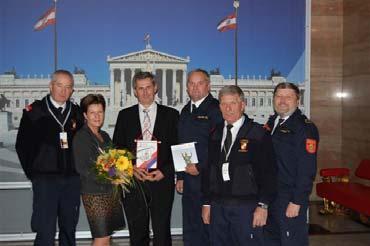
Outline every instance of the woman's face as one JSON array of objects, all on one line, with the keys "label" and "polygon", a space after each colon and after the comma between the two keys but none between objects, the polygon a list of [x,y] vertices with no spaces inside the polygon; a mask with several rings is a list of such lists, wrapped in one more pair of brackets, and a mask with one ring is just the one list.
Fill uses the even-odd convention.
[{"label": "woman's face", "polygon": [[101,128],[104,122],[104,118],[105,114],[102,104],[92,104],[88,106],[87,111],[84,115],[87,125],[91,128]]}]

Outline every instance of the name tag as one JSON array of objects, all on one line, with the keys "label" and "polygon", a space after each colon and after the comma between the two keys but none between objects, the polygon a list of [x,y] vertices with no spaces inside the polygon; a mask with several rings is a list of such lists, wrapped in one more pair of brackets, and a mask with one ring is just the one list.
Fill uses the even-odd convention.
[{"label": "name tag", "polygon": [[222,168],[222,173],[223,181],[230,181],[229,170],[229,163],[223,163]]},{"label": "name tag", "polygon": [[68,142],[67,133],[65,132],[60,132],[60,141],[61,149],[68,149]]}]

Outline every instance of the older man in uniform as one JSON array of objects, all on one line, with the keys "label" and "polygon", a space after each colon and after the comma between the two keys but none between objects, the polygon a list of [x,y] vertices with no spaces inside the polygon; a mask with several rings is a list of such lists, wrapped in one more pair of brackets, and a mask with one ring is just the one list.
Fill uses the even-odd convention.
[{"label": "older man in uniform", "polygon": [[274,198],[276,183],[276,169],[271,137],[261,126],[244,114],[245,104],[244,94],[238,86],[224,86],[219,93],[220,107],[224,121],[218,125],[209,140],[209,154],[208,167],[204,174],[203,186],[205,198],[202,215],[205,224],[210,224],[210,231],[211,245],[220,246],[259,246],[263,245],[262,227],[266,223],[268,206]]},{"label": "older man in uniform", "polygon": [[73,92],[74,79],[71,73],[65,70],[57,70],[53,75],[49,86],[50,94],[26,107],[21,120],[16,142],[16,150],[26,177],[32,181],[33,199],[33,209],[31,227],[36,233],[35,245],[54,245],[57,222],[59,226],[59,245],[75,245],[75,232],[79,216],[80,198],[80,180],[75,168],[72,152],[72,140],[76,132],[83,125],[83,118],[78,106],[68,101]]},{"label": "older man in uniform", "polygon": [[222,116],[219,107],[218,100],[213,97],[210,93],[210,78],[208,73],[204,70],[200,69],[192,70],[188,75],[187,90],[190,100],[183,108],[180,115],[178,131],[179,143],[196,142],[196,150],[198,159],[198,163],[187,164],[185,172],[177,172],[177,179],[176,188],[178,192],[183,194],[182,199],[183,229],[183,240],[185,246],[205,246],[209,245],[209,239],[208,226],[204,224],[201,218],[202,205],[201,182],[201,174],[205,168],[208,157],[208,142],[209,134],[214,130],[216,125],[222,121]]},{"label": "older man in uniform", "polygon": [[298,108],[300,96],[298,87],[292,83],[281,83],[276,86],[273,99],[275,114],[270,118],[265,126],[271,132],[278,168],[278,195],[270,208],[270,212],[265,230],[266,241],[266,245],[270,246],[274,245],[291,246],[303,246],[308,245],[308,232],[307,213],[309,198],[316,172],[317,151],[319,136],[317,128]]}]

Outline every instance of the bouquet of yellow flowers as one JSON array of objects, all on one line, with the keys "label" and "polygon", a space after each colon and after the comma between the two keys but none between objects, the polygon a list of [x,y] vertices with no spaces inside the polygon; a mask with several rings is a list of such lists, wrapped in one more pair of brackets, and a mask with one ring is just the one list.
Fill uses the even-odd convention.
[{"label": "bouquet of yellow flowers", "polygon": [[96,161],[94,167],[97,177],[97,179],[103,182],[109,182],[115,185],[120,185],[124,190],[128,191],[127,187],[131,185],[133,180],[133,169],[132,160],[134,159],[134,155],[130,152],[128,150],[122,149],[109,148],[105,150],[99,149],[100,155],[98,156]]}]

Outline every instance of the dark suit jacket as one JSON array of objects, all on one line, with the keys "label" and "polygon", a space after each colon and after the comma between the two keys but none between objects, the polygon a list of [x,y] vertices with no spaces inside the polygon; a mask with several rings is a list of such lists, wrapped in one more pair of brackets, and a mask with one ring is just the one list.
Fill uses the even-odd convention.
[{"label": "dark suit jacket", "polygon": [[[157,168],[163,173],[165,177],[161,182],[169,182],[174,183],[174,168],[170,145],[177,144],[177,127],[179,115],[178,110],[157,104],[157,113],[154,126],[153,134],[156,139],[161,142],[158,146],[158,153]],[[135,140],[142,136],[139,114],[139,105],[134,105],[134,106],[121,110],[118,116],[113,137],[113,143],[119,148],[126,148],[135,153],[136,151],[136,145]]]}]

